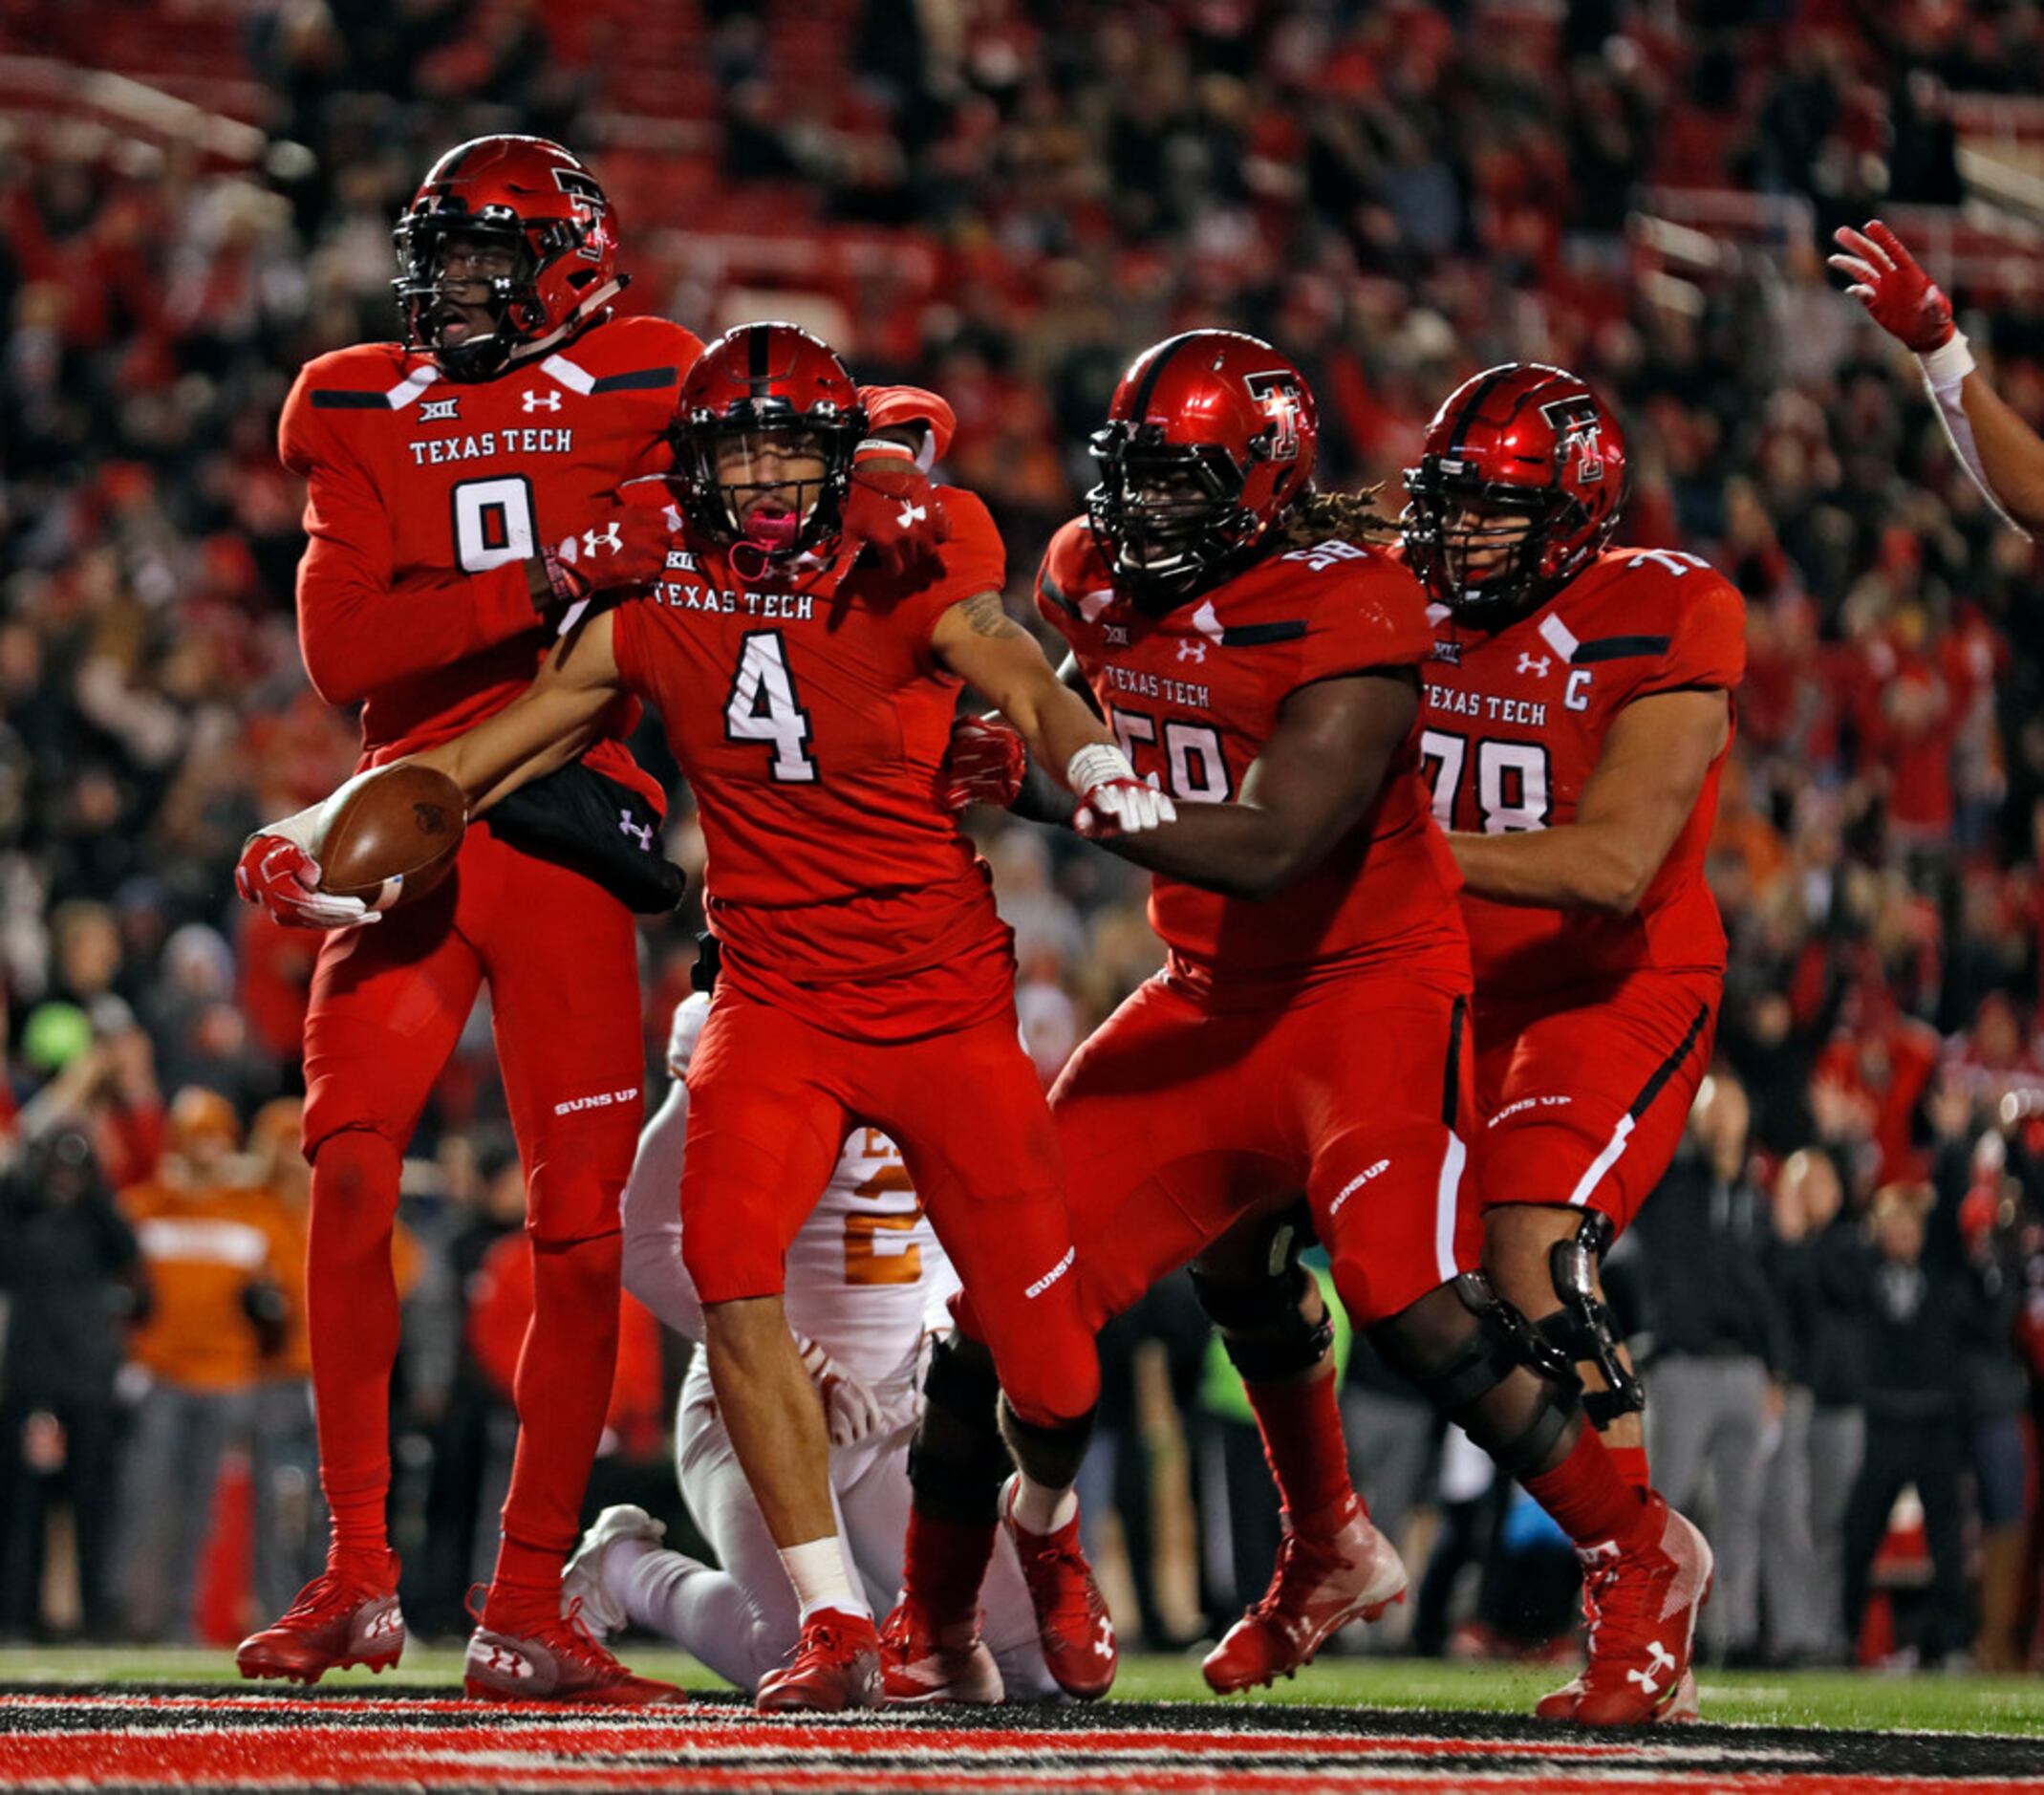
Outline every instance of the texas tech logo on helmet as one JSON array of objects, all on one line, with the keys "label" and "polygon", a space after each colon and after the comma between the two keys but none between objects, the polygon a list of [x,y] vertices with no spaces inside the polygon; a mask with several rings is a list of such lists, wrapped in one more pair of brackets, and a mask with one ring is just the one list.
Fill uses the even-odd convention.
[{"label": "texas tech logo on helmet", "polygon": [[1264,456],[1269,461],[1290,463],[1298,458],[1300,443],[1300,421],[1303,404],[1299,375],[1290,368],[1251,373],[1243,378],[1248,392],[1264,407],[1277,428]]},{"label": "texas tech logo on helmet", "polygon": [[1564,466],[1572,454],[1578,457],[1574,478],[1582,485],[1602,481],[1606,473],[1602,445],[1603,422],[1598,401],[1586,393],[1542,404],[1541,413],[1555,432],[1559,443],[1558,463]]},{"label": "texas tech logo on helmet", "polygon": [[556,185],[574,202],[574,215],[582,229],[582,241],[576,252],[585,259],[598,260],[604,252],[592,227],[599,221],[609,205],[606,195],[592,176],[582,169],[557,165],[551,172]]}]

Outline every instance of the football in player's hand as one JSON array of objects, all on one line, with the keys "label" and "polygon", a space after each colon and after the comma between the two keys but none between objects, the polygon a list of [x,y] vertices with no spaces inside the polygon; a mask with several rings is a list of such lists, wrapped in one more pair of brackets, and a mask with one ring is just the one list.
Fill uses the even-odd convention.
[{"label": "football in player's hand", "polygon": [[332,895],[356,898],[377,911],[418,899],[437,886],[451,869],[466,825],[463,793],[451,778],[433,768],[405,762],[361,773],[337,789],[322,808],[318,830],[311,849],[322,871],[321,889]]}]

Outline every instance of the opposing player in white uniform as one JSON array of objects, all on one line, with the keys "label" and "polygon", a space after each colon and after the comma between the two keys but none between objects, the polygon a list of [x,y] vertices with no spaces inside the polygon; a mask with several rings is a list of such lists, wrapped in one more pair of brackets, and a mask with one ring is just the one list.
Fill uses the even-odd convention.
[{"label": "opposing player in white uniform", "polygon": [[[959,1283],[923,1213],[897,1147],[880,1132],[860,1126],[850,1133],[828,1189],[787,1250],[785,1309],[827,1411],[831,1487],[849,1575],[880,1613],[892,1609],[899,1591],[910,1501],[907,1460],[920,1408],[919,1383],[926,1338],[951,1327],[947,1304]],[[680,1491],[722,1568],[658,1546],[665,1528],[636,1506],[608,1507],[587,1533],[563,1577],[566,1600],[581,1599],[581,1619],[607,1633],[632,1623],[675,1641],[718,1674],[748,1693],[795,1649],[800,1629],[796,1596],[717,1410],[704,1355],[697,1353],[680,1394],[676,1443]],[[624,1286],[666,1325],[699,1344],[704,1330],[700,1305],[681,1260],[678,1197],[689,1102],[685,1074],[712,1001],[699,992],[677,1007],[666,1056],[674,1081],[662,1106],[644,1130],[622,1200]],[[1044,1665],[1032,1607],[1012,1546],[1004,1542],[986,1581],[981,1676],[953,1698],[981,1702],[1050,1698],[1059,1693]]]}]

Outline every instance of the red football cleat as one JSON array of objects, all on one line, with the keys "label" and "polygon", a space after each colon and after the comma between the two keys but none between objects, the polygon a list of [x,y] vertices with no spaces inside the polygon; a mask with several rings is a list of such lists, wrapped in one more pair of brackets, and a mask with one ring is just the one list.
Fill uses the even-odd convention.
[{"label": "red football cleat", "polygon": [[244,1678],[282,1678],[312,1685],[329,1670],[365,1665],[376,1673],[398,1663],[407,1636],[397,1591],[399,1565],[393,1553],[381,1573],[333,1565],[303,1589],[295,1602],[274,1624],[242,1641],[235,1658]]},{"label": "red football cleat", "polygon": [[884,1699],[879,1640],[871,1617],[827,1609],[814,1611],[805,1623],[787,1664],[763,1676],[756,1695],[755,1707],[761,1712],[823,1711],[880,1707]]},{"label": "red football cleat", "polygon": [[903,1600],[887,1618],[879,1634],[885,1695],[890,1704],[944,1704],[997,1705],[1004,1699],[1004,1685],[998,1664],[980,1635],[978,1611],[965,1620],[941,1628],[918,1605]]},{"label": "red football cleat", "polygon": [[1535,1710],[1543,1719],[1571,1719],[1582,1725],[1610,1726],[1696,1719],[1699,1710],[1691,1661],[1696,1619],[1711,1591],[1713,1559],[1702,1532],[1656,1495],[1649,1495],[1645,1545],[1624,1551],[1613,1541],[1582,1550],[1589,1657],[1583,1671],[1571,1683],[1542,1698]]},{"label": "red football cleat", "polygon": [[1020,1479],[1011,1477],[1002,1493],[1002,1522],[1014,1541],[1037,1618],[1040,1641],[1050,1675],[1065,1693],[1081,1699],[1098,1698],[1112,1686],[1117,1663],[1116,1640],[1111,1620],[1081,1545],[1077,1515],[1050,1535],[1032,1534],[1016,1521],[1013,1510]]},{"label": "red football cleat", "polygon": [[1409,1578],[1395,1548],[1369,1520],[1360,1501],[1351,1494],[1330,1514],[1315,1517],[1315,1525],[1284,1533],[1271,1585],[1202,1663],[1205,1679],[1216,1693],[1229,1694],[1295,1675],[1335,1632],[1355,1619],[1376,1620],[1391,1603],[1404,1601]]},{"label": "red football cleat", "polygon": [[526,1634],[510,1634],[478,1624],[468,1643],[464,1664],[464,1693],[471,1698],[506,1701],[549,1701],[598,1705],[642,1706],[686,1703],[689,1698],[680,1688],[635,1675],[598,1641],[580,1618],[580,1600],[571,1602],[566,1614]]}]

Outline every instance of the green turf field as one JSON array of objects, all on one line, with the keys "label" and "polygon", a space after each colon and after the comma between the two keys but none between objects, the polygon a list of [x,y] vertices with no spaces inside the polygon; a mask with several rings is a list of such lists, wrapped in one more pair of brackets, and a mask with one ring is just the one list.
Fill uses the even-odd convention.
[{"label": "green turf field", "polygon": [[[2044,1677],[1804,1673],[1705,1673],[1701,1680],[1704,1717],[1716,1721],[1851,1728],[1906,1728],[2044,1735]],[[1254,1700],[1409,1709],[1529,1711],[1535,1698],[1568,1675],[1565,1669],[1376,1659],[1329,1659]],[[234,1677],[228,1652],[189,1649],[24,1648],[0,1649],[0,1683],[199,1682],[220,1684]],[[1115,1693],[1128,1698],[1154,1701],[1209,1699],[1194,1656],[1125,1656]],[[720,1680],[678,1653],[628,1648],[623,1655],[637,1671],[697,1688],[717,1686]],[[413,1645],[397,1676],[410,1686],[458,1683],[462,1655],[453,1648],[430,1649]],[[397,1679],[356,1671],[331,1676],[321,1686],[373,1690]]]}]

